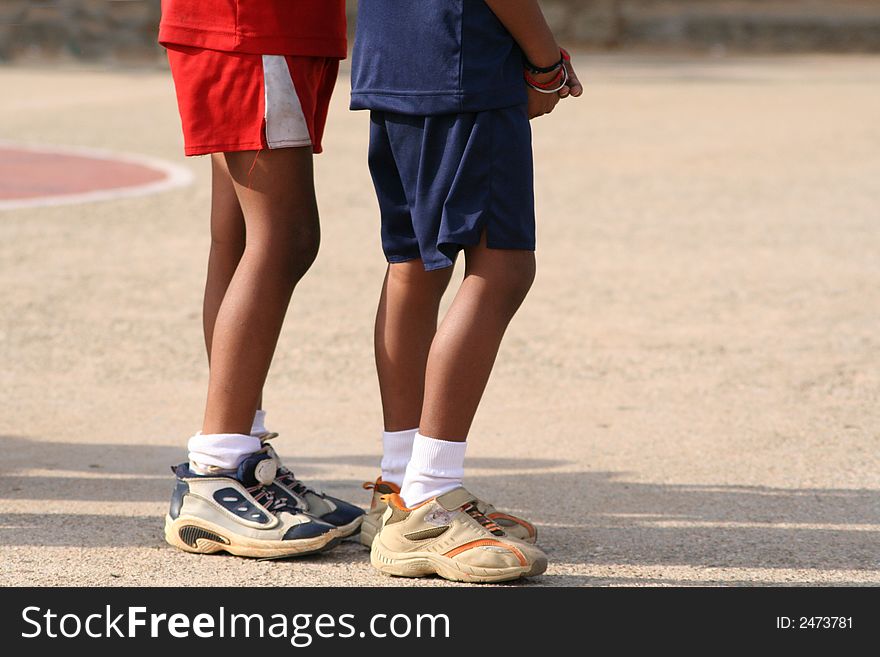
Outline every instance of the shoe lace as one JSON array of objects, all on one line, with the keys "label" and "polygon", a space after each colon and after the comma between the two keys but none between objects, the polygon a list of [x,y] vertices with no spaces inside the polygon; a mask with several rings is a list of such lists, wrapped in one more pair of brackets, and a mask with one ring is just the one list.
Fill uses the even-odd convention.
[{"label": "shoe lace", "polygon": [[266,487],[258,484],[247,489],[248,493],[262,506],[272,512],[283,510],[289,510],[288,498],[284,497],[278,496],[272,491]]},{"label": "shoe lace", "polygon": [[268,432],[259,436],[268,455],[275,460],[277,466],[276,479],[286,486],[297,496],[302,497],[307,493],[311,493],[315,495],[321,496],[321,493],[311,488],[295,477],[294,473],[284,466],[274,449],[268,442],[279,435],[276,433]]},{"label": "shoe lace", "polygon": [[296,494],[302,496],[307,493],[311,493],[320,496],[321,494],[296,478],[293,472],[283,467],[278,472],[277,479],[287,486]]},{"label": "shoe lace", "polygon": [[505,534],[501,527],[492,520],[486,516],[472,503],[467,503],[462,507],[462,511],[466,513],[473,518],[494,535],[499,536],[504,536]]}]

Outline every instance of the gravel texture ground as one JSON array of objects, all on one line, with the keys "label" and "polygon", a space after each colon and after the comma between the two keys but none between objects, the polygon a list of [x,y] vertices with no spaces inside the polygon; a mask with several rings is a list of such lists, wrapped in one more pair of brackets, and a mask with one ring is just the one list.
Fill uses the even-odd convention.
[{"label": "gravel texture ground", "polygon": [[[704,59],[583,56],[577,59],[588,93],[534,124],[539,204],[539,274],[533,292],[511,327],[472,434],[467,485],[498,505],[535,520],[552,566],[527,586],[880,584],[880,59],[854,56]],[[164,544],[161,525],[173,483],[168,466],[183,459],[185,438],[200,426],[207,372],[200,330],[200,303],[208,243],[209,164],[205,158],[184,161],[171,79],[159,71],[110,72],[67,67],[0,68],[0,139],[110,149],[183,163],[195,173],[194,185],[162,194],[83,205],[6,211],[0,215],[0,584],[14,585],[446,585],[440,580],[399,581],[375,573],[363,548],[350,543],[319,557],[277,563],[184,554]],[[367,114],[347,112],[347,78],[342,76],[317,174],[324,229],[322,253],[295,298],[265,394],[270,427],[283,433],[276,447],[300,476],[364,505],[368,503],[360,484],[378,474],[380,415],[371,351],[371,323],[383,270],[376,206],[366,165]]]}]

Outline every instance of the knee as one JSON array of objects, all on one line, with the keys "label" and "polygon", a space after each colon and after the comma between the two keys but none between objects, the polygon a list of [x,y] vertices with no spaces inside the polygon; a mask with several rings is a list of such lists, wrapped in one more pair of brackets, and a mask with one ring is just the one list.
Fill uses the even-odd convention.
[{"label": "knee", "polygon": [[509,294],[511,301],[515,303],[517,308],[521,305],[529,292],[534,282],[536,275],[536,270],[535,261],[531,259],[521,266],[516,268],[510,273],[509,288]]},{"label": "knee", "polygon": [[292,288],[299,282],[308,271],[316,259],[320,244],[320,232],[318,228],[300,227],[294,230],[249,236],[246,251],[266,271],[272,271],[274,276],[287,284]]},{"label": "knee", "polygon": [[506,266],[498,268],[489,279],[492,297],[496,300],[501,313],[512,317],[523,303],[535,280],[536,270],[534,259],[523,259],[519,262],[511,263]]},{"label": "knee", "polygon": [[300,230],[294,235],[285,258],[288,279],[295,285],[308,271],[316,260],[320,246],[320,231],[316,229]]},{"label": "knee", "polygon": [[413,260],[400,263],[394,263],[390,265],[388,273],[389,284],[398,293],[418,296],[434,303],[439,304],[442,297],[449,284],[453,271],[451,267],[437,270],[425,271],[424,266],[421,260]]},{"label": "knee", "polygon": [[244,251],[246,244],[245,236],[243,232],[239,235],[224,235],[218,234],[212,231],[211,238],[211,250],[216,253],[236,258],[240,258]]}]

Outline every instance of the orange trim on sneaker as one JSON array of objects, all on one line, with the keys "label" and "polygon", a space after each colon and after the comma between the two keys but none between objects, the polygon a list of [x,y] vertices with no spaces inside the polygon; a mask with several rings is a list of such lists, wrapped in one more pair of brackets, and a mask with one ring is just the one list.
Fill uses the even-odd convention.
[{"label": "orange trim on sneaker", "polygon": [[427,504],[437,498],[431,498],[420,503],[412,507],[407,507],[402,497],[397,493],[391,493],[381,496],[382,501],[389,505],[392,504],[398,508],[405,511],[413,511]]},{"label": "orange trim on sneaker", "polygon": [[496,540],[488,539],[481,539],[466,543],[447,552],[443,555],[451,558],[467,550],[482,546],[490,546],[501,547],[509,550],[516,556],[519,561],[521,566],[526,566],[528,562],[522,553],[518,549],[511,545]]},{"label": "orange trim on sneaker", "polygon": [[530,537],[534,537],[536,534],[536,530],[532,524],[514,516],[512,516],[499,512],[495,512],[486,516],[494,521],[497,518],[506,519],[527,529]]},{"label": "orange trim on sneaker", "polygon": [[361,487],[366,490],[373,490],[377,488],[383,484],[391,489],[395,493],[400,493],[400,487],[392,482],[385,481],[380,477],[374,482],[364,482]]}]

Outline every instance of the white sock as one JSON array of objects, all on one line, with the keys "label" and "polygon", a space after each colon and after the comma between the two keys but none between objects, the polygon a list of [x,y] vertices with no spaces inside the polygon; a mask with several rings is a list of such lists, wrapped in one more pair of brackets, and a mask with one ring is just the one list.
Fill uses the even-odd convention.
[{"label": "white sock", "polygon": [[463,467],[467,442],[453,442],[430,438],[417,433],[414,439],[412,453],[401,488],[401,494],[407,506],[411,507],[427,500],[455,489],[461,486],[464,472]]},{"label": "white sock", "polygon": [[211,434],[205,435],[200,432],[188,440],[189,458],[192,470],[198,474],[205,474],[209,472],[207,466],[224,470],[235,470],[246,457],[260,450],[262,446],[258,437],[240,434]]},{"label": "white sock", "polygon": [[406,468],[412,454],[413,444],[418,428],[408,430],[392,432],[383,431],[383,454],[381,462],[381,477],[383,481],[392,483],[399,487],[402,485]]},{"label": "white sock", "polygon": [[258,408],[255,415],[250,432],[251,435],[258,435],[268,433],[265,425],[266,411]]}]

